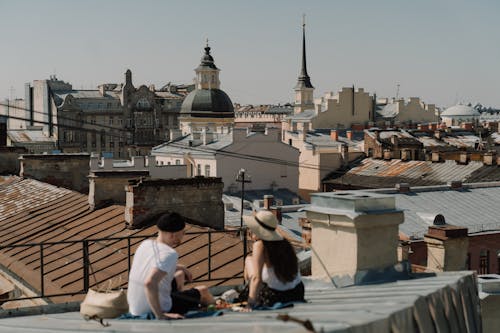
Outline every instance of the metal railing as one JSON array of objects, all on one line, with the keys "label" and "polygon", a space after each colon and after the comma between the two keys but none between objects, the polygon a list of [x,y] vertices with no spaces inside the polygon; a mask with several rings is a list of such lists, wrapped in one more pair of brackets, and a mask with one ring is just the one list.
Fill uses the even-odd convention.
[{"label": "metal railing", "polygon": [[[126,261],[126,271],[119,274],[126,273],[126,277],[125,282],[128,281],[128,276],[132,263],[132,247],[138,244],[142,241],[156,236],[156,233],[151,235],[116,237],[94,238],[85,239],[35,243],[0,245],[0,252],[12,252],[17,250],[18,253],[29,250],[38,249],[39,279],[40,290],[32,290],[37,296],[31,296],[3,298],[0,302],[40,299],[45,299],[47,302],[49,298],[65,296],[74,296],[87,293],[90,288],[103,283],[112,278],[112,276],[99,282],[95,276],[96,272],[92,271],[92,264],[91,257],[102,250],[108,250],[112,254],[120,253],[123,257],[120,262],[112,265],[120,265],[122,261]],[[244,260],[247,254],[247,234],[244,228],[242,231],[212,230],[197,232],[187,232],[185,236],[207,235],[207,243],[203,244],[191,251],[201,250],[202,248],[207,247],[206,252],[207,269],[205,273],[193,278],[193,283],[210,282],[218,281],[220,284],[226,281],[243,278],[243,274]],[[64,258],[58,257],[54,260],[50,261],[47,252],[51,247],[69,247],[79,245],[80,250],[72,252],[72,259],[65,263],[66,265],[73,264],[81,260],[82,265],[81,269],[82,273],[81,281],[82,285],[81,289],[60,293],[46,293],[46,276],[56,269],[48,270],[47,266]],[[213,271],[219,269],[213,267],[213,263],[212,256],[218,254],[213,252],[213,234],[220,234],[218,233],[231,234],[235,236],[241,235],[242,255],[235,260],[241,260],[241,272],[231,276],[220,276],[213,279]],[[126,256],[123,256],[122,249],[112,247],[115,245],[126,240]],[[94,244],[99,244],[100,248],[91,253],[90,248]],[[94,284],[91,284],[91,276],[94,275]],[[24,280],[23,276],[18,276],[18,279]],[[34,264],[35,260],[31,260],[30,264]],[[206,260],[202,258],[197,263]],[[127,288],[121,284],[120,288]],[[99,257],[96,261],[104,259]],[[81,251],[81,257],[77,254]],[[8,270],[5,266],[3,270]],[[24,257],[31,256],[29,254]],[[15,272],[11,272],[15,276]]]}]

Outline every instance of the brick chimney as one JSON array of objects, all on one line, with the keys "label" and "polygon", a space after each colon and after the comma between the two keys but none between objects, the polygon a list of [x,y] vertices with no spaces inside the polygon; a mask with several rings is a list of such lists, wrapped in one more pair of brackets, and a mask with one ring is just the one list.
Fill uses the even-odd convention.
[{"label": "brick chimney", "polygon": [[435,217],[433,225],[428,228],[428,233],[424,235],[424,240],[427,246],[428,255],[427,256],[427,268],[432,271],[450,271],[463,270],[467,269],[466,265],[468,248],[469,241],[467,228],[446,224],[444,216],[439,214]]},{"label": "brick chimney", "polygon": [[347,130],[346,132],[346,136],[348,140],[352,140],[352,132],[351,130]]},{"label": "brick chimney", "polygon": [[338,141],[338,134],[337,130],[331,130],[330,132],[330,136],[332,140],[337,141]]},{"label": "brick chimney", "polygon": [[404,220],[403,212],[395,208],[395,196],[361,191],[351,192],[341,192],[315,193],[311,194],[311,205],[306,208],[306,215],[311,225],[312,233],[311,234],[313,252],[312,257],[312,275],[318,277],[327,275],[334,278],[342,277],[344,284],[355,283],[362,283],[373,272],[386,269],[397,263],[397,249],[399,240],[398,227]]},{"label": "brick chimney", "polygon": [[222,196],[223,184],[221,178],[214,178],[196,177],[192,178],[161,180],[132,181],[125,187],[126,197],[125,220],[129,228],[134,229],[146,227],[154,223],[154,218],[159,215],[167,211],[171,211],[176,212],[189,219],[191,223],[218,229],[224,229],[224,206],[222,200]]},{"label": "brick chimney", "polygon": [[462,164],[467,164],[468,162],[468,153],[465,151],[463,151],[459,153],[459,163]]}]

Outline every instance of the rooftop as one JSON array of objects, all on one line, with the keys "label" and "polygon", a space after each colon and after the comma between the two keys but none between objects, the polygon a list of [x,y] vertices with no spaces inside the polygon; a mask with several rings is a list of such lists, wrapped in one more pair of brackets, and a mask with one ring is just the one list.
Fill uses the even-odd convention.
[{"label": "rooftop", "polygon": [[[478,302],[477,290],[474,277],[471,272],[446,272],[435,275],[394,282],[335,289],[329,284],[317,280],[305,279],[307,303],[297,303],[292,307],[279,310],[263,311],[254,311],[250,313],[224,312],[222,316],[170,321],[123,320],[116,319],[109,320],[110,327],[103,327],[96,322],[85,322],[78,312],[36,315],[22,318],[3,318],[0,323],[0,329],[12,332],[52,332],[56,331],[91,332],[192,332],[196,331],[211,332],[301,332],[306,331],[303,325],[297,322],[309,320],[316,332],[384,332],[397,331],[402,332],[467,331],[480,331],[479,315],[476,311]],[[286,322],[282,318],[292,318]],[[462,299],[468,300],[463,303]]]}]

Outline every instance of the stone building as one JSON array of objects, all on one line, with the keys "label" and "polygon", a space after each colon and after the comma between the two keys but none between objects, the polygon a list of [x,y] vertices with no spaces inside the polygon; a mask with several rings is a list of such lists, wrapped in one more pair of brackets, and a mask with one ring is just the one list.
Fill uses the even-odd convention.
[{"label": "stone building", "polygon": [[[17,102],[19,106],[16,112],[24,117],[24,128],[31,126],[42,126],[44,134],[57,140],[57,146],[63,153],[95,152],[119,158],[148,153],[151,147],[165,141],[170,135],[170,130],[177,128],[180,107],[185,96],[194,89],[194,85],[174,85],[170,83],[159,89],[142,85],[136,88],[132,82],[132,72],[128,69],[125,74],[125,82],[121,84],[112,83],[102,84],[95,90],[74,89],[72,85],[53,76],[48,80],[36,80],[25,85],[25,99]],[[23,126],[23,121],[17,120],[16,127]]]},{"label": "stone building", "polygon": [[437,114],[437,110],[434,104],[426,104],[417,97],[411,97],[406,101],[403,99],[393,100],[381,105],[377,105],[377,109],[375,113],[375,120],[378,127],[380,123],[386,126],[400,126],[423,123],[434,123],[439,121],[439,118]]}]

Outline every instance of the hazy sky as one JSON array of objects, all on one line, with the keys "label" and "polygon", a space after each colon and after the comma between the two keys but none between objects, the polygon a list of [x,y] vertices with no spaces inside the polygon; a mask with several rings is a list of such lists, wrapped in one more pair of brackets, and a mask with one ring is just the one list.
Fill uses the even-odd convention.
[{"label": "hazy sky", "polygon": [[142,1],[110,0],[92,1],[52,0],[0,0],[1,59],[0,64],[0,97],[23,97],[23,83],[45,78],[55,73],[59,79],[72,83],[74,88],[95,89],[99,83],[123,83],[125,69],[132,69],[134,86],[155,84],[158,88],[169,82],[190,83],[194,77],[194,69],[199,63],[205,39],[209,38],[216,64],[221,70],[222,87],[235,103],[251,104],[284,103],[293,100],[293,89],[300,69],[301,33],[301,16],[306,13],[308,70],[317,98],[326,92],[354,85],[380,97],[393,97],[400,83],[399,97],[420,96],[425,102],[444,107],[460,102],[479,102],[487,106],[500,107],[500,0],[410,0],[303,1],[282,0]]}]

